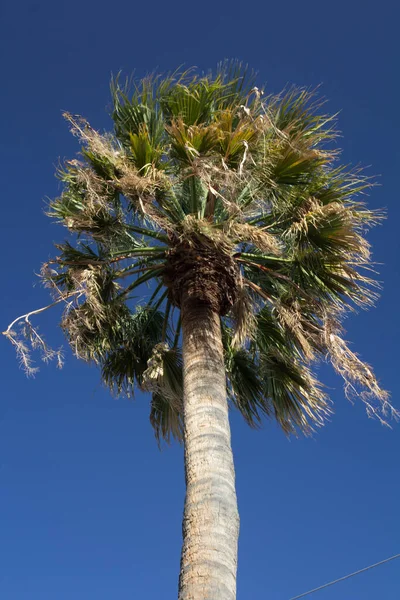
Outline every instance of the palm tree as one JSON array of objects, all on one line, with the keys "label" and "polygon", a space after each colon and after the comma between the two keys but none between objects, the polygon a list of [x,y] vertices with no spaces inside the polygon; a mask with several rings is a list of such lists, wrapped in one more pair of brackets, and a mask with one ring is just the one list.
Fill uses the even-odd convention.
[{"label": "palm tree", "polygon": [[[199,75],[192,70],[163,78],[149,77],[131,86],[112,81],[114,133],[99,134],[81,116],[64,115],[82,145],[81,156],[62,165],[58,174],[64,188],[60,196],[50,203],[48,212],[70,230],[72,240],[58,246],[59,256],[43,266],[42,277],[54,295],[54,303],[66,303],[61,324],[76,357],[99,364],[103,381],[115,392],[132,395],[135,387],[151,392],[150,419],[159,442],[172,436],[184,444],[187,489],[183,521],[183,543],[179,584],[179,600],[233,600],[236,596],[237,547],[239,524],[228,414],[229,405],[238,409],[250,426],[258,426],[264,416],[276,419],[286,434],[312,431],[330,414],[330,403],[310,367],[319,359],[329,358],[335,370],[344,378],[346,396],[362,398],[368,413],[384,421],[395,412],[368,365],[350,350],[342,336],[342,317],[349,309],[371,305],[376,297],[375,284],[368,275],[371,265],[369,244],[362,235],[383,216],[365,207],[358,197],[371,185],[359,171],[350,171],[336,163],[334,118],[322,114],[321,107],[307,90],[291,89],[279,96],[265,96],[254,84],[254,77],[236,63],[223,63],[214,74]],[[32,369],[27,349],[13,326],[22,322],[24,335],[49,358],[61,355],[51,350],[30,323],[31,312],[13,323],[6,333],[16,347],[27,371]]]}]

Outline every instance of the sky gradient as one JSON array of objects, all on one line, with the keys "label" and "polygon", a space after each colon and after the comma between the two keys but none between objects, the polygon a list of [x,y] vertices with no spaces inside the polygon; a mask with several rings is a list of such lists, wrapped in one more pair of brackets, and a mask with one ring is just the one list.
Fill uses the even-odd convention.
[{"label": "sky gradient", "polygon": [[[258,71],[259,84],[269,92],[278,92],[288,84],[319,88],[331,113],[339,112],[343,163],[370,166],[367,172],[378,176],[379,186],[370,192],[369,207],[387,207],[388,220],[370,235],[384,288],[376,309],[350,317],[345,325],[353,347],[372,365],[399,409],[399,203],[398,198],[399,132],[398,25],[392,14],[393,2],[364,2],[361,9],[355,1],[266,3],[262,2],[141,3],[127,2],[3,2],[0,9],[0,53],[2,80],[0,149],[3,214],[0,239],[2,261],[1,330],[18,315],[48,302],[48,296],[35,275],[44,261],[54,254],[52,243],[64,240],[65,232],[44,216],[45,197],[55,197],[59,188],[53,173],[60,157],[73,158],[79,147],[61,116],[63,110],[84,115],[96,129],[109,129],[109,79],[120,70],[141,76],[153,70],[168,71],[182,64],[207,69],[223,58],[239,58]],[[159,451],[148,419],[149,397],[138,392],[136,400],[114,399],[101,387],[96,369],[76,361],[68,350],[64,370],[43,366],[35,379],[27,380],[19,368],[12,348],[3,337],[0,341],[2,376],[0,411],[0,597],[5,600],[132,600],[175,600],[177,593],[184,486],[182,447],[174,444]],[[335,412],[329,423],[312,438],[287,439],[274,423],[266,423],[260,431],[252,431],[232,412],[232,434],[241,522],[237,600],[287,600],[309,589],[400,552],[400,424],[388,430],[366,416],[362,403],[352,405],[345,399],[340,381],[325,364],[318,370],[334,401]],[[400,559],[315,594],[316,600],[397,600],[400,596]],[[35,321],[52,345],[63,343],[55,309]]]}]

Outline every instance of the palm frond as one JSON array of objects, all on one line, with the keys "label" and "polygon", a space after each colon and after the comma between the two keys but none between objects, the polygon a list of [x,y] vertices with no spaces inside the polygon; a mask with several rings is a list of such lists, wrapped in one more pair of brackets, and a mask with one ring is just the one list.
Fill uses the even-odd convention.
[{"label": "palm frond", "polygon": [[126,329],[124,333],[108,350],[101,362],[102,381],[113,391],[119,394],[124,394],[128,396],[133,396],[135,387],[143,385],[143,375],[147,368],[155,346],[161,342],[163,323],[164,319],[163,314],[152,307],[138,307],[125,325]]},{"label": "palm frond", "polygon": [[227,386],[229,398],[232,403],[240,412],[246,421],[250,426],[255,427],[260,424],[263,415],[270,416],[271,412],[271,407],[269,401],[265,399],[262,380],[258,364],[250,353],[244,349],[235,350],[229,347],[226,352],[226,357],[225,362],[227,374]]},{"label": "palm frond", "polygon": [[315,378],[308,366],[283,355],[275,350],[267,354],[263,354],[260,358],[260,375],[262,379],[265,397],[270,399],[271,405],[276,419],[286,434],[294,433],[299,430],[307,434],[313,431],[314,427],[322,425],[331,412],[326,395],[322,392],[321,385]]},{"label": "palm frond", "polygon": [[171,435],[179,441],[183,440],[183,405],[182,358],[180,352],[176,349],[170,349],[167,343],[164,341],[159,344],[155,345],[142,379],[142,389],[152,392],[152,398],[150,420],[158,442],[162,436],[168,443]]},{"label": "palm frond", "polygon": [[164,439],[168,443],[170,443],[172,437],[179,442],[183,442],[183,433],[184,429],[183,424],[182,410],[181,407],[177,407],[171,402],[169,398],[164,397],[161,393],[153,393],[151,403],[150,422],[154,430],[156,438],[160,446],[161,439]]}]

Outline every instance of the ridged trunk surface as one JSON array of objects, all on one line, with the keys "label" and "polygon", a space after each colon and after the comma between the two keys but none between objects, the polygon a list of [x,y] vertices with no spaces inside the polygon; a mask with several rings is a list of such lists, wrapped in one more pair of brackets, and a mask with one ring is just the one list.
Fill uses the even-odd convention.
[{"label": "ridged trunk surface", "polygon": [[209,305],[197,303],[193,298],[183,294],[181,309],[182,313],[184,398],[186,496],[183,523],[183,541],[179,587],[179,600],[236,600],[237,551],[239,528],[239,520],[235,487],[235,477],[231,443],[226,387],[226,382],[219,315]]}]

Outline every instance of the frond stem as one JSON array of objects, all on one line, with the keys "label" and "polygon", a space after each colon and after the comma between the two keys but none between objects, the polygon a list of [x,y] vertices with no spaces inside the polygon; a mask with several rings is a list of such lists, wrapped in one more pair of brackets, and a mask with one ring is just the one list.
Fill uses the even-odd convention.
[{"label": "frond stem", "polygon": [[172,304],[170,299],[168,299],[167,302],[165,310],[163,327],[161,341],[165,342],[167,332],[169,316]]},{"label": "frond stem", "polygon": [[175,334],[174,338],[173,347],[174,349],[178,346],[179,338],[181,330],[181,324],[182,326],[181,319],[181,315],[179,315]]},{"label": "frond stem", "polygon": [[166,289],[160,297],[154,306],[153,309],[156,311],[160,306],[166,297],[168,293],[168,289]]},{"label": "frond stem", "polygon": [[[111,252],[110,255],[112,257],[120,257],[122,256],[126,258],[130,257],[132,255],[143,255],[155,253],[160,253],[160,250],[163,251],[163,247],[159,247],[149,247],[135,248],[126,250],[119,252]],[[165,254],[165,250],[161,253]]]},{"label": "frond stem", "polygon": [[162,280],[157,286],[148,303],[148,306],[151,306],[153,302],[157,296],[159,292],[163,285],[163,284]]},{"label": "frond stem", "polygon": [[269,303],[271,301],[271,297],[267,295],[265,291],[259,286],[253,282],[245,278],[243,280],[244,284],[251,288],[257,293],[265,300]]},{"label": "frond stem", "polygon": [[169,240],[167,235],[156,232],[148,229],[133,225],[127,225],[127,228],[131,231],[162,241],[167,244]]},{"label": "frond stem", "polygon": [[147,282],[150,279],[159,275],[163,272],[164,268],[158,265],[152,266],[154,267],[149,267],[148,272],[143,275],[139,277],[131,284],[121,292],[118,294],[117,298],[123,297],[131,291],[143,283]]},{"label": "frond stem", "polygon": [[9,336],[13,326],[18,322],[23,320],[27,322],[31,316],[41,313],[66,300],[72,296],[80,295],[82,293],[80,289],[72,292],[67,295],[62,297],[47,305],[38,309],[31,311],[18,317],[12,321],[5,331],[2,332],[2,335]]},{"label": "frond stem", "polygon": [[257,263],[243,259],[237,258],[237,261],[257,268],[269,274],[273,277],[286,281],[292,285],[303,297],[310,297],[304,290],[294,282],[289,277],[275,271]]}]

